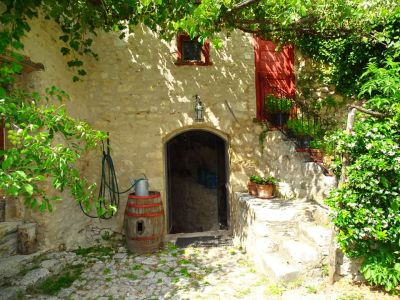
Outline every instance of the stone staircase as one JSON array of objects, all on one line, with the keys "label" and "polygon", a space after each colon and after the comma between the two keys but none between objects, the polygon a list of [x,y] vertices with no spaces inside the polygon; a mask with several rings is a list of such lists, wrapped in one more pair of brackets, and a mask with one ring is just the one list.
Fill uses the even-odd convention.
[{"label": "stone staircase", "polygon": [[278,281],[290,281],[309,278],[323,277],[327,271],[329,248],[331,237],[331,229],[327,227],[328,221],[327,212],[317,204],[309,201],[296,199],[292,200],[274,199],[265,200],[253,197],[246,193],[235,193],[236,214],[238,225],[234,230],[235,238],[246,250],[250,259],[254,262],[256,269],[265,274],[271,279]]}]

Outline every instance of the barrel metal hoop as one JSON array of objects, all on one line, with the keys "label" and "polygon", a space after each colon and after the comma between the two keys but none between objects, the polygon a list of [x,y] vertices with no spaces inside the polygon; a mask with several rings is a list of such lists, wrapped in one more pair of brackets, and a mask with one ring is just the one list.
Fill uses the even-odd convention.
[{"label": "barrel metal hoop", "polygon": [[152,208],[162,206],[162,204],[160,203],[144,204],[142,204],[130,203],[128,201],[127,205],[128,207],[133,208]]},{"label": "barrel metal hoop", "polygon": [[129,217],[156,217],[163,216],[164,214],[164,210],[159,211],[161,212],[147,213],[136,213],[126,212],[125,214]]},{"label": "barrel metal hoop", "polygon": [[152,236],[136,237],[132,237],[131,240],[144,241],[156,240],[162,237],[162,235],[152,235]]},{"label": "barrel metal hoop", "polygon": [[138,196],[134,194],[130,194],[128,195],[128,199],[151,199],[158,198],[160,197],[160,193],[158,192],[149,192],[151,193],[147,196]]}]

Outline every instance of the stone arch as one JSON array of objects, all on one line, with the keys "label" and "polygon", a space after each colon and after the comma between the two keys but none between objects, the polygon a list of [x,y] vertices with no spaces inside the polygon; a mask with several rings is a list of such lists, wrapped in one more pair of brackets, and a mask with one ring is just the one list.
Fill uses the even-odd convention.
[{"label": "stone arch", "polygon": [[229,139],[227,135],[218,129],[192,126],[176,130],[166,136],[163,140],[165,152],[166,196],[168,233],[199,232],[224,229],[228,228],[228,195],[227,186],[229,173],[228,168],[228,147]]}]

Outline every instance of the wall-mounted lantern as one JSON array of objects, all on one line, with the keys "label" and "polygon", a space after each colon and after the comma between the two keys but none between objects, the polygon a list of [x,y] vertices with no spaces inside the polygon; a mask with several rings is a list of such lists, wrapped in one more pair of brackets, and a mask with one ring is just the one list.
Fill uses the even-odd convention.
[{"label": "wall-mounted lantern", "polygon": [[195,121],[198,122],[203,122],[204,120],[203,111],[204,113],[204,108],[203,104],[200,99],[200,98],[196,93],[195,98]]}]

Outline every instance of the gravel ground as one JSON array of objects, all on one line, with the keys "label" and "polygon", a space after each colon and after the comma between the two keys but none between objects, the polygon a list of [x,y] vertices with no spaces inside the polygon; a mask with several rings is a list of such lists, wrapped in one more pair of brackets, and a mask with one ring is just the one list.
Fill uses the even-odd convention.
[{"label": "gravel ground", "polygon": [[[125,247],[120,246],[111,251],[109,248],[101,248],[85,249],[74,252],[60,252],[46,253],[34,262],[27,265],[23,273],[9,282],[10,288],[17,291],[15,298],[20,299],[258,299],[316,299],[354,300],[365,299],[400,299],[396,296],[391,296],[379,291],[373,291],[365,285],[355,285],[345,281],[338,282],[334,285],[327,284],[323,278],[300,280],[286,284],[272,282],[263,275],[256,273],[252,264],[241,250],[225,243],[220,245],[188,247],[181,249],[172,244],[166,245],[162,251],[148,255],[133,255],[128,253]],[[73,274],[74,270],[79,270],[80,276],[72,277],[73,283],[68,287],[52,290],[53,295],[44,295],[43,278],[48,278],[46,285],[57,280],[61,274],[69,273]],[[42,276],[42,280],[37,280],[37,276]]]}]

